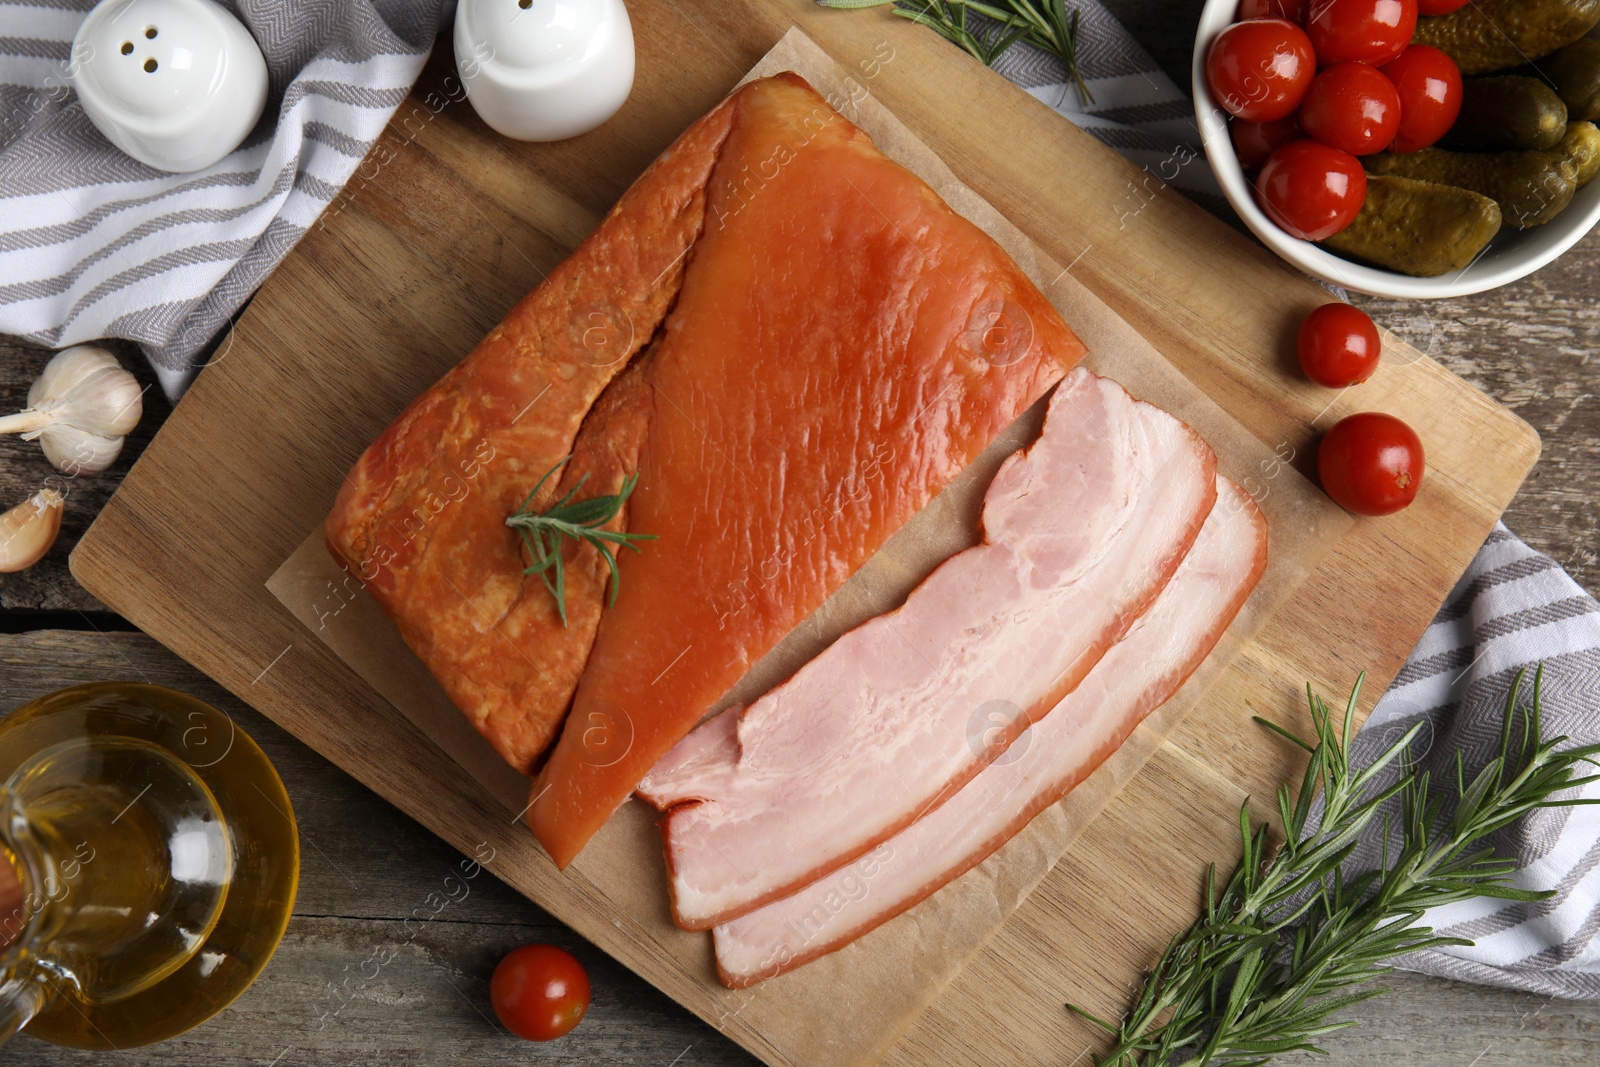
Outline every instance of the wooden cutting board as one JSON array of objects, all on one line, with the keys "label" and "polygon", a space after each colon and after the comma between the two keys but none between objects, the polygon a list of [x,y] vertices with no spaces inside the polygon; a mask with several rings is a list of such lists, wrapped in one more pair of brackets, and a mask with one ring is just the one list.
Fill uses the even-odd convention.
[{"label": "wooden cutting board", "polygon": [[[1362,668],[1379,684],[1390,678],[1537,458],[1537,437],[1520,420],[1402,344],[1387,350],[1392,369],[1351,395],[1334,396],[1289,374],[1296,323],[1327,294],[934,36],[888,14],[824,12],[805,0],[635,0],[629,4],[640,49],[637,87],[624,112],[597,133],[560,145],[520,145],[491,135],[471,112],[445,56],[437,58],[344,195],[276,272],[73,555],[73,571],[90,591],[459,848],[494,847],[506,857],[497,872],[599,945],[764,1058],[783,1063],[782,1053],[575,879],[555,874],[485,792],[297,623],[262,584],[321,517],[350,461],[409,397],[422,389],[585,235],[638,172],[689,123],[713,105],[791,25],[800,24],[982,194],[1270,447],[1294,450],[1305,473],[1317,432],[1352,410],[1379,408],[1407,418],[1429,445],[1430,480],[1416,507],[1393,519],[1358,523],[1019,911],[888,1054],[888,1063],[1070,1063],[1095,1039],[1060,1007],[1066,999],[1113,1018],[1162,944],[1193,915],[1204,864],[1233,857],[1236,809],[1246,794],[1265,798],[1296,765],[1293,753],[1249,720],[1256,713],[1304,730],[1303,683],[1341,694]],[[363,368],[384,366],[383,389],[364,389]]]}]

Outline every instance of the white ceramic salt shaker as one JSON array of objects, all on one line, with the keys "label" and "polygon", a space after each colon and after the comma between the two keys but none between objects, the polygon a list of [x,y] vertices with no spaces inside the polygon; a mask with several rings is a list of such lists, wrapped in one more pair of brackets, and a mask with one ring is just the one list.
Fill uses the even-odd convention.
[{"label": "white ceramic salt shaker", "polygon": [[622,0],[459,0],[454,25],[454,48],[458,68],[471,103],[487,125],[503,135],[520,140],[551,141],[573,137],[599,126],[620,109],[630,93],[636,64],[631,23]]},{"label": "white ceramic salt shaker", "polygon": [[233,15],[210,0],[103,0],[87,15],[75,38],[72,84],[88,118],[118,148],[147,165],[168,172],[190,172],[206,168],[235,149],[260,119],[267,95],[268,73],[261,51],[247,30]]}]

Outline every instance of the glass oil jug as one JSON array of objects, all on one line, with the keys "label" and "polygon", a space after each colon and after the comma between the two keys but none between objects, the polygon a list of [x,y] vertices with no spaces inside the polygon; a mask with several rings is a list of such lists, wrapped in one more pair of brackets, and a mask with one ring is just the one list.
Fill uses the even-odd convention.
[{"label": "glass oil jug", "polygon": [[299,875],[298,837],[288,797],[271,763],[251,739],[224,713],[173,690],[146,684],[106,683],[77,686],[41,697],[0,721],[0,894],[0,1041],[22,1030],[49,1043],[85,1048],[121,1049],[167,1039],[208,1019],[244,991],[265,966],[286,927]]}]

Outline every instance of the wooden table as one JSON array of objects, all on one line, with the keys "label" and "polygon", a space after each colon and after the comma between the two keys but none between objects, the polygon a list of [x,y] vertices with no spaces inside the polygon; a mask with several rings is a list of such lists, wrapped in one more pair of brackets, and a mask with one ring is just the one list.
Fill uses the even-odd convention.
[{"label": "wooden table", "polygon": [[[116,1057],[127,1064],[258,1064],[305,1065],[478,1063],[506,1059],[660,1067],[753,1064],[749,1056],[498,882],[479,879],[468,896],[421,926],[401,927],[458,859],[450,849],[271,723],[110,613],[71,580],[66,555],[169,410],[152,387],[142,426],[112,472],[73,483],[62,537],[48,559],[29,571],[0,578],[0,708],[9,709],[46,691],[89,680],[146,680],[188,691],[233,715],[277,763],[294,801],[302,835],[303,873],[294,919],[273,963],[249,993],[211,1022],[181,1039]],[[1506,519],[1533,546],[1556,557],[1591,592],[1600,591],[1600,402],[1585,386],[1590,353],[1600,353],[1600,312],[1594,303],[1594,279],[1600,276],[1600,232],[1558,262],[1522,282],[1483,296],[1432,304],[1362,301],[1379,321],[1516,410],[1544,435],[1545,456]],[[1327,1040],[1334,1065],[1405,1063],[1422,1067],[1600,1063],[1600,1007],[1397,974],[1387,983],[1397,994],[1366,1003],[1351,1014],[1362,1024]],[[571,947],[588,967],[595,991],[590,1016],[575,1034],[551,1046],[531,1046],[511,1039],[493,1019],[487,996],[487,976],[502,953],[532,940]],[[1185,83],[1197,1],[1107,0],[1110,7],[1180,83]],[[22,500],[51,472],[35,445],[0,441],[0,507]],[[0,410],[15,410],[49,353],[0,338]],[[23,1037],[0,1050],[0,1065],[94,1063],[91,1054],[65,1052]],[[395,949],[393,961],[369,979],[360,966],[378,948]],[[119,356],[154,386],[135,349],[120,345]]]}]

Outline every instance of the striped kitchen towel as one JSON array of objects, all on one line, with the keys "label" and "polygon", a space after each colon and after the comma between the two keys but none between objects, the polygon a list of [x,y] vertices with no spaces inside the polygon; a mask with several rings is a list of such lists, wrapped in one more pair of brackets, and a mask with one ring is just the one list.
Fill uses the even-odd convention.
[{"label": "striped kitchen towel", "polygon": [[[1217,214],[1233,217],[1202,151],[1192,101],[1128,34],[1115,17],[1097,2],[1075,3],[1079,14],[1078,67],[1090,95],[1087,100],[1069,79],[1060,59],[1024,44],[1011,47],[996,60],[994,69],[1104,143],[1138,165],[1156,181],[1179,190]],[[973,23],[992,27],[997,24],[979,17]]]},{"label": "striped kitchen towel", "polygon": [[[1532,550],[1499,525],[1365,725],[1354,746],[1357,759],[1369,760],[1418,720],[1426,724],[1414,750],[1435,781],[1452,779],[1455,749],[1465,754],[1470,778],[1497,750],[1506,695],[1518,671],[1544,663],[1543,720],[1550,736],[1568,735],[1574,745],[1600,743],[1600,605],[1549,558]],[[1517,858],[1519,888],[1557,891],[1548,901],[1526,904],[1479,898],[1432,910],[1422,920],[1442,934],[1472,939],[1474,946],[1417,952],[1396,962],[1403,969],[1568,998],[1600,998],[1600,806],[1541,810],[1498,833],[1501,855]],[[1060,60],[1023,44],[1011,48],[995,65],[997,70],[1154,176],[1221,214],[1229,215],[1204,159],[1190,101],[1095,0],[1072,0],[1080,14],[1079,61],[1094,103],[1079,99]],[[1380,861],[1381,841],[1375,829],[1350,862],[1351,871],[1375,868]],[[1600,782],[1584,787],[1584,796],[1600,799]]]},{"label": "striped kitchen towel", "polygon": [[[1469,781],[1498,750],[1504,702],[1519,671],[1530,670],[1523,693],[1532,692],[1532,669],[1542,663],[1541,720],[1548,737],[1568,736],[1574,744],[1600,744],[1600,605],[1551,558],[1533,551],[1502,525],[1496,528],[1372,714],[1353,746],[1353,759],[1366,763],[1418,722],[1423,729],[1411,748],[1420,768],[1440,782],[1454,779],[1454,752],[1464,751]],[[1399,961],[1404,969],[1569,998],[1600,999],[1600,805],[1538,810],[1495,835],[1498,853],[1518,861],[1518,888],[1557,891],[1551,899],[1531,904],[1480,897],[1430,910],[1422,921],[1441,934],[1470,939],[1474,945],[1421,951]],[[1381,839],[1373,834],[1350,860],[1354,869],[1374,869],[1379,864]],[[1581,787],[1584,798],[1600,800],[1600,782]]]},{"label": "striped kitchen towel", "polygon": [[437,33],[444,0],[220,0],[245,23],[265,54],[272,85],[263,121],[240,148],[207,170],[177,176],[150,169],[119,152],[89,123],[70,87],[73,36],[94,0],[0,0],[0,330],[51,348],[111,336],[140,342],[168,393],[175,396],[191,379],[209,342],[340,192],[418,76]]}]

